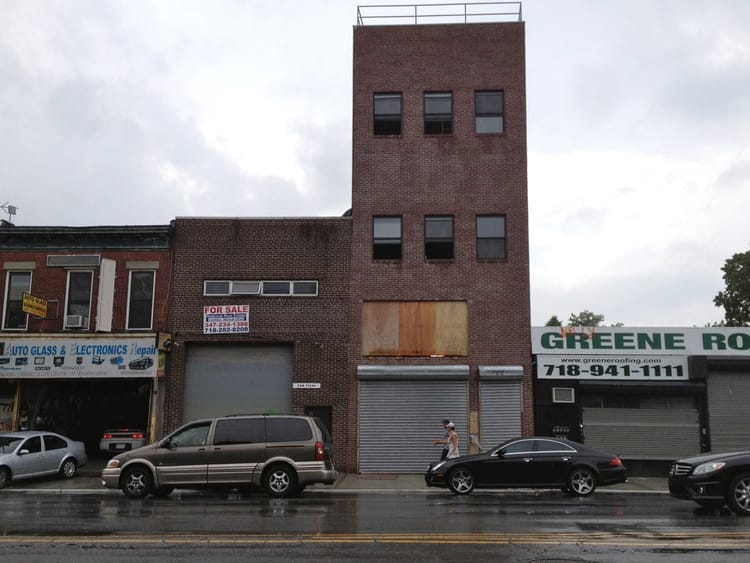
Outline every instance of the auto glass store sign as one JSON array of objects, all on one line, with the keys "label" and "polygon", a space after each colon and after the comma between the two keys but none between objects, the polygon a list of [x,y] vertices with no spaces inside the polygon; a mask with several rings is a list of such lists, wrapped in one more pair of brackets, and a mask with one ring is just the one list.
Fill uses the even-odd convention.
[{"label": "auto glass store sign", "polygon": [[0,340],[0,379],[102,378],[123,377],[155,377],[157,353],[154,338],[19,338]]},{"label": "auto glass store sign", "polygon": [[614,379],[652,381],[676,381],[688,379],[687,357],[692,355],[750,357],[750,328],[643,328],[607,327],[533,327],[532,332],[532,353],[537,356],[536,373],[538,379],[599,380]]}]

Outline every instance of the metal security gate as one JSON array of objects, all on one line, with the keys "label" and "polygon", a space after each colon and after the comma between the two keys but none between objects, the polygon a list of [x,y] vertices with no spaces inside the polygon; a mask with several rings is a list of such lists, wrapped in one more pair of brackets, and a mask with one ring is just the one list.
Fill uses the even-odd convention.
[{"label": "metal security gate", "polygon": [[442,447],[433,445],[434,439],[443,437],[442,418],[449,418],[455,423],[459,438],[459,450],[464,454],[468,452],[468,387],[466,381],[420,380],[416,381],[359,381],[359,472],[364,473],[423,473],[427,468],[428,464],[439,459]]},{"label": "metal security gate", "polygon": [[183,421],[200,418],[242,413],[290,413],[292,408],[293,348],[289,346],[192,345],[187,348]]},{"label": "metal security gate", "polygon": [[521,436],[522,432],[521,421],[521,381],[487,382],[482,381],[480,385],[480,444],[483,452],[508,439]]},{"label": "metal security gate", "polygon": [[709,423],[711,444],[711,451],[721,452],[747,450],[750,445],[750,425],[748,425],[748,403],[750,399],[750,373],[722,373],[710,373],[707,386]]},{"label": "metal security gate", "polygon": [[584,408],[582,412],[583,430],[583,441],[588,446],[610,452],[627,459],[650,460],[670,460],[700,453],[700,424],[699,411],[695,409],[603,408]]}]

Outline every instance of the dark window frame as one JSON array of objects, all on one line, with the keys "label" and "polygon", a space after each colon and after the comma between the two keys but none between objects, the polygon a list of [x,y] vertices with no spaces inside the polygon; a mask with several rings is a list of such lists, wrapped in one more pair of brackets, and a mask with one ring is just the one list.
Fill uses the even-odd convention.
[{"label": "dark window frame", "polygon": [[[391,135],[401,135],[402,131],[403,113],[403,95],[399,92],[378,92],[373,94],[373,134],[377,136]],[[397,99],[398,101],[398,112],[388,107]]]},{"label": "dark window frame", "polygon": [[[503,214],[485,214],[476,216],[476,258],[479,260],[507,260],[507,217]],[[489,236],[486,234],[488,226],[492,230],[490,225],[485,226],[480,224],[483,219],[502,219],[502,236]]]},{"label": "dark window frame", "polygon": [[[432,91],[424,93],[423,103],[424,125],[424,135],[448,135],[453,133],[453,93],[449,91]],[[448,111],[436,111],[435,106],[440,106],[442,101],[447,98],[448,102]]]},{"label": "dark window frame", "polygon": [[[454,257],[455,235],[455,223],[453,215],[430,215],[424,217],[424,245],[425,259],[430,260],[452,260]],[[433,231],[442,231],[445,224],[450,225],[450,236],[441,233],[436,233]]]},{"label": "dark window frame", "polygon": [[[90,326],[94,280],[94,272],[91,270],[68,270],[67,274],[65,316],[71,316],[80,315],[84,319],[83,328],[86,329]],[[72,287],[74,277],[83,279],[84,276],[88,277],[88,298],[86,302],[76,294],[81,291],[82,287]]]},{"label": "dark window frame", "polygon": [[[4,298],[4,308],[2,330],[24,331],[28,330],[28,314],[23,311],[23,292],[31,293],[32,280],[33,276],[32,271],[28,270],[8,270],[6,277],[6,286]],[[14,287],[13,277],[20,277],[27,276],[29,281],[22,286]],[[21,289],[20,294],[17,290]]]},{"label": "dark window frame", "polygon": [[[402,260],[403,233],[403,220],[401,216],[373,216],[372,223],[373,257],[374,260]],[[380,220],[382,226],[387,228],[387,222],[394,222],[398,220],[398,236],[378,236],[378,223]]]},{"label": "dark window frame", "polygon": [[[475,111],[475,133],[479,135],[501,135],[505,133],[505,108],[504,90],[477,90],[474,97]],[[492,98],[500,96],[499,108],[490,103]],[[486,127],[490,124],[495,121],[499,122],[499,127]]]},{"label": "dark window frame", "polygon": [[[129,270],[129,277],[127,320],[126,324],[127,330],[151,330],[153,326],[153,313],[155,300],[156,274],[156,270]],[[146,279],[139,282],[136,278],[150,275],[150,282]]]}]

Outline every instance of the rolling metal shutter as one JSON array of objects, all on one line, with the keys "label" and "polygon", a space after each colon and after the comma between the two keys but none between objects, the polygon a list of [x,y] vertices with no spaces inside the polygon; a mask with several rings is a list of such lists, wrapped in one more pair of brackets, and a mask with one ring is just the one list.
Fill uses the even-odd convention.
[{"label": "rolling metal shutter", "polygon": [[700,424],[699,411],[695,409],[584,408],[582,412],[584,443],[591,447],[615,454],[627,459],[650,460],[671,460],[689,456],[700,452]]},{"label": "rolling metal shutter", "polygon": [[200,418],[237,414],[266,413],[290,413],[292,408],[293,350],[292,346],[280,346],[194,345],[187,348],[183,418],[184,422]]},{"label": "rolling metal shutter", "polygon": [[413,381],[360,381],[359,390],[360,411],[359,416],[359,469],[361,473],[423,473],[430,463],[439,459],[442,447],[433,445],[434,439],[443,437],[442,418],[449,418],[455,423],[459,438],[459,451],[464,454],[468,452],[468,387],[466,381],[426,380]]},{"label": "rolling metal shutter", "polygon": [[522,432],[521,423],[521,381],[489,382],[482,381],[480,385],[480,444],[483,452],[508,439],[521,436]]},{"label": "rolling metal shutter", "polygon": [[750,399],[750,374],[746,373],[709,373],[707,388],[711,451],[721,452],[747,450],[750,445],[750,425],[748,425],[748,403]]}]

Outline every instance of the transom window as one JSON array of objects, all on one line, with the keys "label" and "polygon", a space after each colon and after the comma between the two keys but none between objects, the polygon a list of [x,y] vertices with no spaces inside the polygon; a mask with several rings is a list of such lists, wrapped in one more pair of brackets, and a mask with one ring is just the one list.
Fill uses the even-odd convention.
[{"label": "transom window", "polygon": [[373,217],[373,259],[401,259],[402,255],[402,250],[401,217]]},{"label": "transom window", "polygon": [[424,94],[424,134],[452,134],[452,92],[430,92]]},{"label": "transom window", "polygon": [[402,111],[402,97],[401,93],[380,93],[374,95],[373,103],[374,109],[374,135],[401,135]]},{"label": "transom window", "polygon": [[3,321],[3,329],[10,330],[26,330],[28,326],[28,314],[22,311],[23,301],[23,292],[30,293],[31,289],[31,271],[8,271],[6,280],[5,301]]},{"label": "transom window", "polygon": [[151,329],[152,325],[155,279],[155,271],[140,271],[132,270],[130,273],[127,326],[129,330],[143,329],[147,330]]},{"label": "transom window", "polygon": [[504,91],[475,91],[475,131],[479,134],[499,134],[504,132]]},{"label": "transom window", "polygon": [[506,259],[506,235],[505,216],[501,215],[487,215],[485,216],[477,216],[477,240],[476,247],[478,259]]},{"label": "transom window", "polygon": [[425,218],[425,257],[428,259],[452,259],[454,255],[454,239],[453,216],[429,216]]},{"label": "transom window", "polygon": [[243,280],[239,281],[227,280],[205,280],[203,295],[208,296],[251,295],[262,295],[277,296],[281,295],[296,296],[318,296],[319,281],[311,280]]}]

